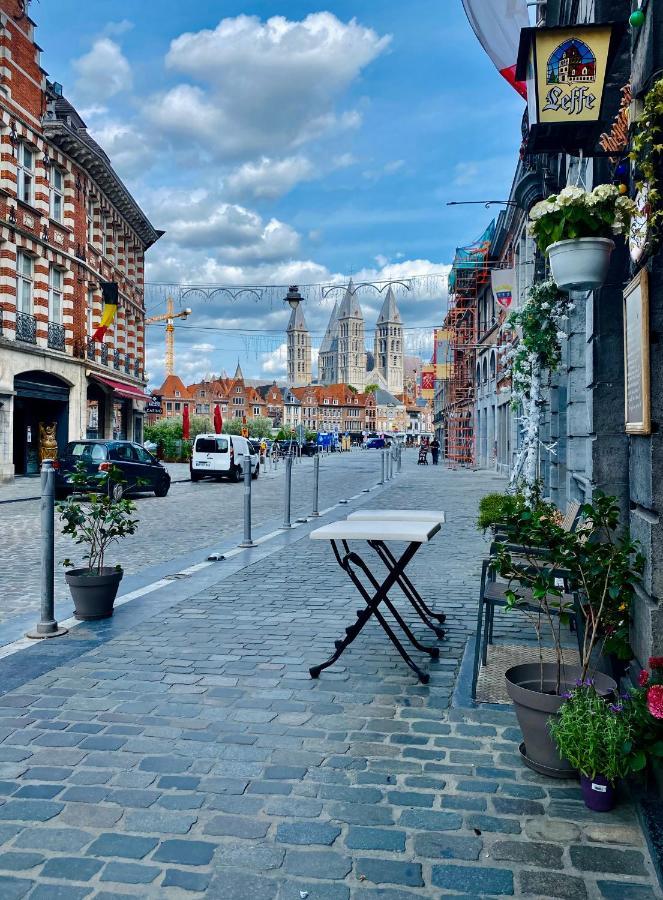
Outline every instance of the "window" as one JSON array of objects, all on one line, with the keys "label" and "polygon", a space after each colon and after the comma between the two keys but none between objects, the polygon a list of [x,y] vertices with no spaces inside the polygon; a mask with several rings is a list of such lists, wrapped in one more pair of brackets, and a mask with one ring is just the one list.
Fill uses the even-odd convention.
[{"label": "window", "polygon": [[235,410],[234,413],[234,418],[242,418],[243,415],[242,410]]},{"label": "window", "polygon": [[93,322],[94,308],[94,291],[90,288],[87,293],[87,333],[89,337],[92,334],[94,326]]},{"label": "window", "polygon": [[141,463],[149,464],[153,464],[153,458],[147,450],[140,446],[136,445],[132,445],[135,452],[138,458]]},{"label": "window", "polygon": [[174,393],[175,398],[176,397],[180,397],[181,396],[181,392],[178,390],[177,389]]},{"label": "window", "polygon": [[237,406],[239,406],[243,405],[243,401],[241,397],[234,397],[233,400],[233,404]]},{"label": "window", "polygon": [[167,412],[172,412],[172,402],[168,401],[166,403],[166,408]]},{"label": "window", "polygon": [[260,407],[258,406],[254,406],[253,408],[253,412],[254,416],[259,416],[260,414]]},{"label": "window", "polygon": [[177,412],[181,411],[181,403],[179,402],[175,402],[174,404],[174,408],[175,412]]},{"label": "window", "polygon": [[64,175],[63,171],[55,166],[51,166],[50,182],[51,186],[51,218],[58,222],[63,222],[64,212]]},{"label": "window", "polygon": [[87,224],[87,237],[88,243],[94,243],[94,224],[95,208],[94,199],[88,195],[86,208]]},{"label": "window", "polygon": [[19,143],[18,148],[17,177],[17,198],[27,204],[33,205],[34,171],[34,151],[24,143]]},{"label": "window", "polygon": [[33,306],[33,259],[22,251],[18,251],[16,264],[17,278],[17,286],[16,290],[17,298],[17,310],[23,313],[32,314]]},{"label": "window", "polygon": [[237,394],[241,394],[242,392],[242,388],[240,387],[236,387],[236,389],[235,389]]},{"label": "window", "polygon": [[101,224],[102,249],[102,253],[105,257],[108,255],[108,221],[106,217],[102,215]]},{"label": "window", "polygon": [[49,272],[49,321],[56,323],[62,323],[63,276],[62,270],[51,265]]}]

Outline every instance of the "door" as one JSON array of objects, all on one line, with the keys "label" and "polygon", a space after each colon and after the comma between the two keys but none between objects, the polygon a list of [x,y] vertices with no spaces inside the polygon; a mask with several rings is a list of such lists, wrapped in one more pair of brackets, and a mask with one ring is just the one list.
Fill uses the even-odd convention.
[{"label": "door", "polygon": [[136,468],[137,476],[144,482],[147,489],[152,489],[158,486],[162,479],[162,471],[161,467],[157,465],[152,456],[142,447],[138,445],[133,445],[133,450],[137,458]]},{"label": "door", "polygon": [[128,444],[119,444],[113,447],[110,454],[111,461],[121,470],[124,482],[123,486],[125,493],[134,489],[138,483],[140,475],[140,468],[137,456],[132,445]]}]

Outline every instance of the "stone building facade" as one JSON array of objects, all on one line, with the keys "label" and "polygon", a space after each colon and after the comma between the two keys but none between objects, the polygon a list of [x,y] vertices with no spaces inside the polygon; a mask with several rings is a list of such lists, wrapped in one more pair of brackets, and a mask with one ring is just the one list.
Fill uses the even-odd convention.
[{"label": "stone building facade", "polygon": [[[40,62],[40,50],[35,41],[35,24],[19,0],[0,0],[0,242],[0,480],[38,472],[41,458],[40,443],[43,430],[54,425],[59,449],[70,439],[85,437],[120,437],[141,440],[144,405],[144,253],[160,236],[112,168],[109,158],[88,133],[81,117],[64,97],[60,84],[48,81]],[[116,319],[102,342],[90,340],[102,312],[101,282],[113,282],[118,285],[119,303]]]}]

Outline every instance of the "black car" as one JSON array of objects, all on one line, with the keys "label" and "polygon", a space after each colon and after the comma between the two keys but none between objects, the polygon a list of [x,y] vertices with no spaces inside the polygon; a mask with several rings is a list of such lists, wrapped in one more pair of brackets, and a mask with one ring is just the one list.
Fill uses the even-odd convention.
[{"label": "black car", "polygon": [[301,447],[301,455],[306,456],[315,456],[318,452],[318,444],[314,441],[306,441]]},{"label": "black car", "polygon": [[81,491],[80,487],[72,483],[72,476],[78,464],[83,464],[89,478],[87,489],[92,492],[106,486],[107,473],[113,466],[121,470],[123,481],[112,483],[110,488],[115,499],[120,499],[124,493],[153,491],[157,497],[167,496],[171,480],[170,475],[163,465],[143,447],[130,441],[112,440],[90,440],[82,439],[68,443],[63,454],[58,460],[56,470],[55,490],[57,499],[64,499],[68,494]]}]

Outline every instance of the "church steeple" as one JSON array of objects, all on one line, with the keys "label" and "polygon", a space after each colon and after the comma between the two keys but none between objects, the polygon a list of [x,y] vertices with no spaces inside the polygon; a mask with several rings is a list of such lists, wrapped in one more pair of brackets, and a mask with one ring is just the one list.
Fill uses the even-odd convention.
[{"label": "church steeple", "polygon": [[386,382],[388,391],[394,394],[401,394],[404,389],[404,363],[403,330],[402,322],[392,287],[389,286],[376,326],[374,344],[375,366]]},{"label": "church steeple", "polygon": [[289,290],[287,299],[290,303],[292,310],[287,330],[287,358],[288,380],[289,386],[308,386],[312,380],[312,367],[311,338],[306,323],[302,306],[302,299],[297,287],[293,285]]},{"label": "church steeple", "polygon": [[324,337],[319,349],[318,364],[319,380],[323,385],[338,383],[337,372],[338,337],[339,327],[338,318],[339,304],[336,300],[331,314]]},{"label": "church steeple", "polygon": [[244,380],[244,377],[241,368],[239,358],[238,359],[237,366],[235,371],[234,378],[236,380]]},{"label": "church steeple", "polygon": [[351,278],[338,311],[338,383],[351,384],[362,392],[366,384],[366,364],[365,331],[363,315],[352,279]]}]

